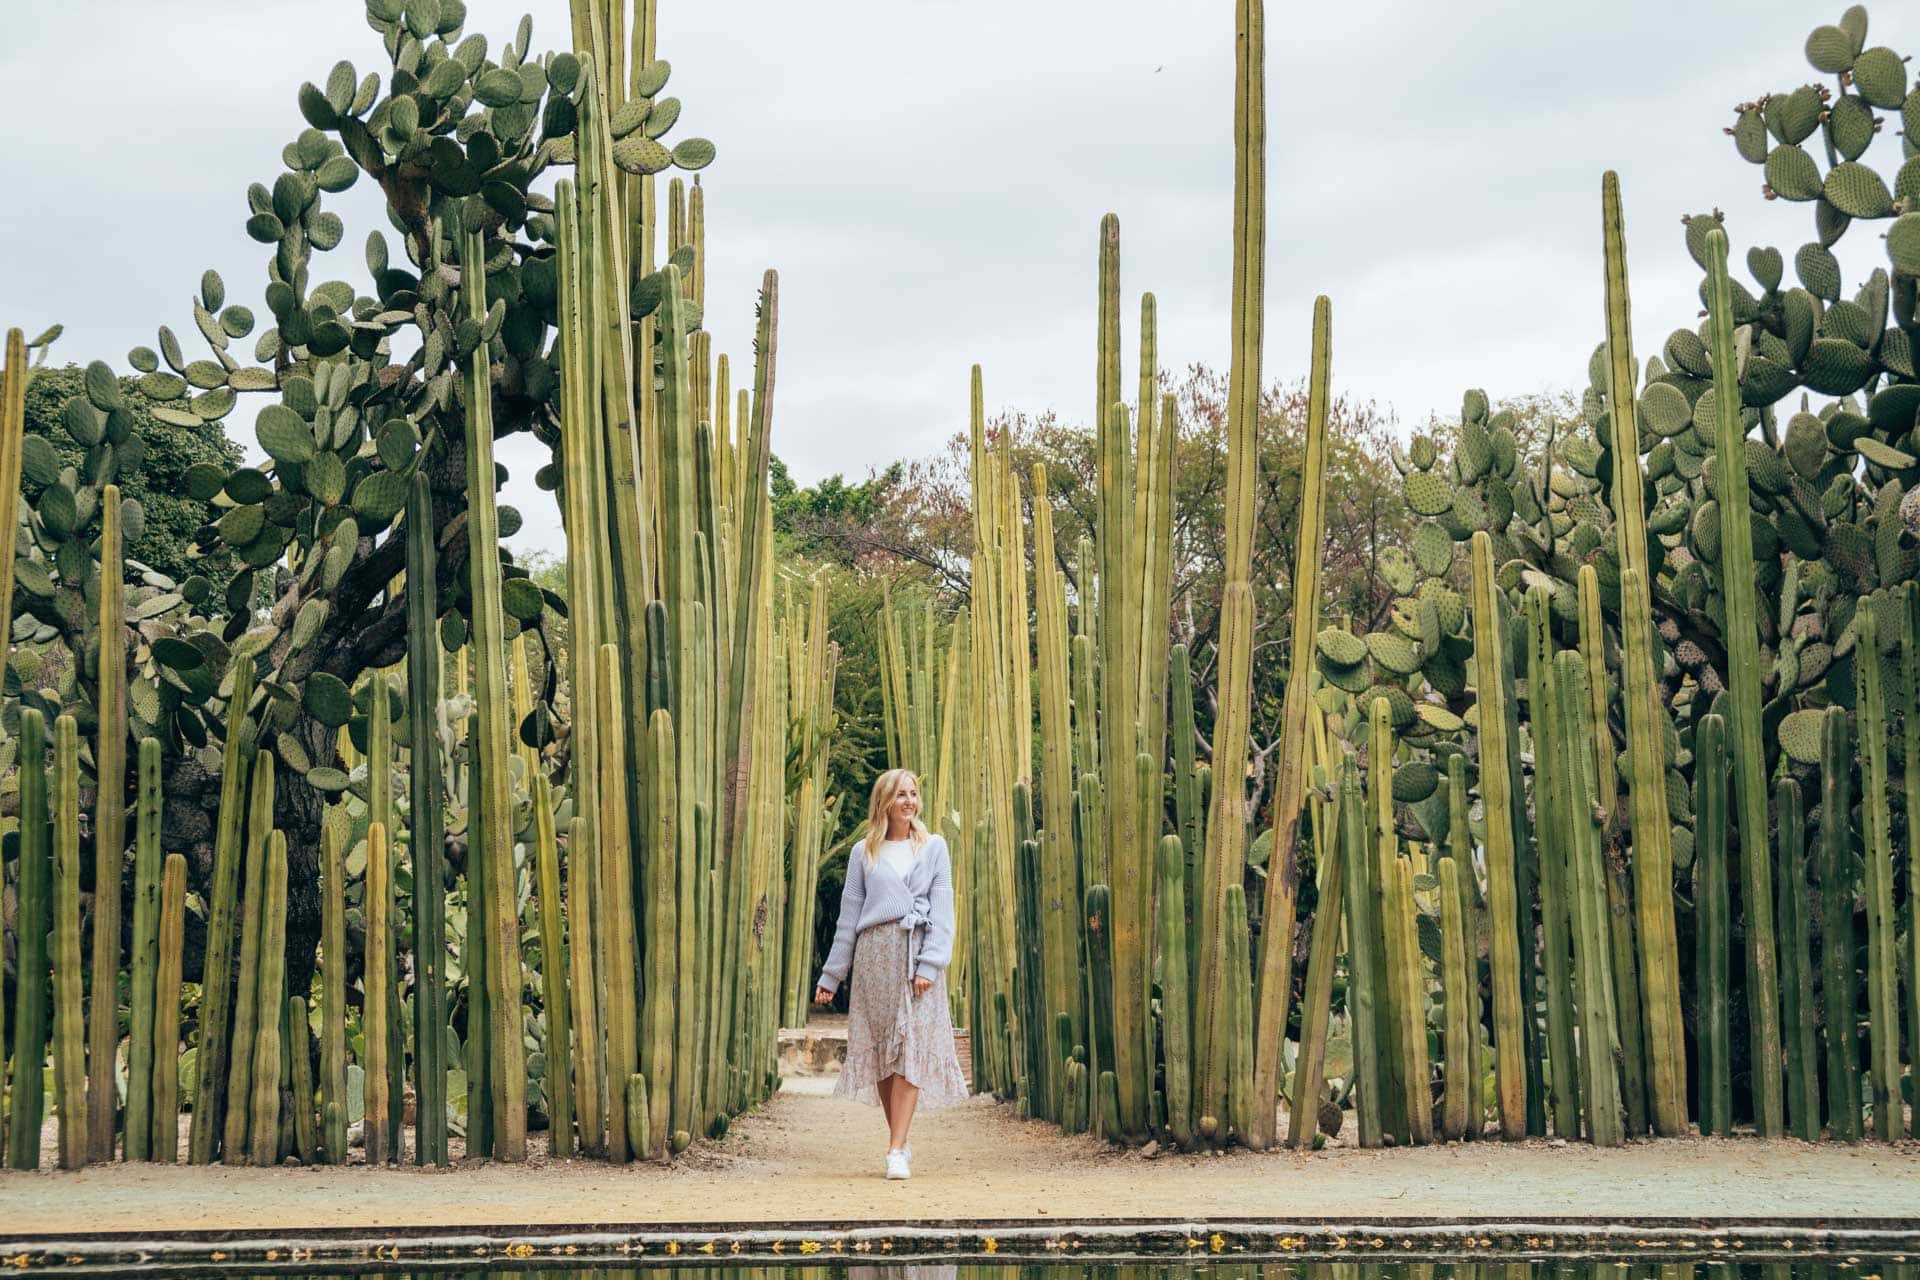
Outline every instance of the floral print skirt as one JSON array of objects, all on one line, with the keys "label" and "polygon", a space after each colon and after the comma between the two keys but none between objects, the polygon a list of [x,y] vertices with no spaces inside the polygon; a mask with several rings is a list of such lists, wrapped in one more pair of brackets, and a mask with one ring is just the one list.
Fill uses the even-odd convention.
[{"label": "floral print skirt", "polygon": [[878,1082],[890,1075],[900,1075],[919,1089],[918,1112],[954,1106],[968,1099],[968,1087],[959,1064],[952,1028],[944,970],[924,994],[914,995],[910,982],[924,928],[908,930],[895,921],[872,925],[856,937],[850,980],[847,1058],[832,1095],[876,1106],[880,1104]]}]

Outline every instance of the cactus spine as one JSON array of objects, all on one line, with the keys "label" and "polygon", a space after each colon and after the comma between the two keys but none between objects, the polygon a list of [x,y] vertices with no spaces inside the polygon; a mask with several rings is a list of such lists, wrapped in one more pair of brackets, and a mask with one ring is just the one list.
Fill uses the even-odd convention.
[{"label": "cactus spine", "polygon": [[142,739],[139,747],[136,822],[135,888],[130,982],[130,1037],[126,1115],[125,1152],[127,1160],[147,1160],[150,1154],[157,966],[159,959],[160,904],[163,863],[160,846],[160,743],[153,738]]},{"label": "cactus spine", "polygon": [[54,846],[55,869],[53,938],[54,1030],[53,1063],[60,1167],[71,1171],[85,1167],[88,1160],[80,924],[79,752],[76,720],[64,714],[55,721],[55,763]]},{"label": "cactus spine", "polygon": [[1285,1037],[1299,876],[1298,829],[1308,787],[1308,715],[1312,667],[1308,660],[1319,626],[1319,579],[1325,532],[1324,454],[1330,387],[1330,301],[1321,295],[1314,305],[1308,412],[1295,563],[1292,576],[1293,602],[1290,654],[1296,655],[1289,671],[1282,714],[1281,738],[1262,934],[1259,1019],[1255,1032],[1255,1100],[1250,1145],[1261,1150],[1275,1144],[1277,1095]]},{"label": "cactus spine", "polygon": [[179,1132],[179,1034],[185,910],[186,862],[183,854],[169,854],[165,860],[160,899],[160,918],[153,1040],[152,1110],[150,1156],[157,1162],[172,1163],[178,1160]]},{"label": "cactus spine", "polygon": [[1855,615],[1856,704],[1858,708],[1862,791],[1861,802],[1867,919],[1867,955],[1865,967],[1869,999],[1869,1084],[1875,1137],[1887,1142],[1899,1138],[1902,1101],[1900,1086],[1896,934],[1892,889],[1892,867],[1885,704],[1875,603],[1862,599]]},{"label": "cactus spine", "polygon": [[237,902],[245,836],[247,783],[253,757],[253,728],[247,714],[255,679],[253,654],[243,651],[231,664],[231,690],[228,696],[226,733],[223,747],[220,803],[202,979],[200,1052],[187,1159],[192,1164],[210,1164],[215,1154],[225,1112],[230,1028],[233,1016],[233,971]]},{"label": "cactus spine", "polygon": [[[265,890],[262,895],[255,1041],[252,1065],[250,1136],[250,1161],[256,1166],[270,1166],[279,1163],[279,1115],[282,1057],[281,1026],[285,1011],[284,1003],[288,874],[285,833],[273,830],[268,837]],[[369,1133],[373,1132],[375,1064],[371,1056],[374,1034],[384,1029],[370,1018],[368,1025],[369,1048],[368,1091]],[[369,933],[372,939],[372,925],[383,922],[373,913],[381,908],[370,892]],[[382,985],[374,980],[370,990],[381,991]],[[370,833],[370,868],[373,860],[373,840]]]},{"label": "cactus spine", "polygon": [[43,1065],[46,1053],[49,982],[48,942],[52,839],[49,819],[44,714],[30,706],[20,711],[19,839],[20,863],[15,915],[16,975],[11,1104],[6,1135],[7,1165],[17,1170],[38,1167],[43,1096]]},{"label": "cactus spine", "polygon": [[1635,367],[1631,346],[1629,295],[1618,177],[1610,170],[1603,177],[1603,230],[1606,292],[1608,405],[1612,429],[1612,496],[1621,578],[1621,641],[1634,843],[1635,900],[1638,918],[1649,1081],[1654,1127],[1664,1137],[1686,1132],[1686,1080],[1673,904],[1671,835],[1667,805],[1661,697],[1654,657],[1644,493],[1634,389]]},{"label": "cactus spine", "polygon": [[1200,1108],[1218,1115],[1226,1097],[1227,1044],[1219,1005],[1226,988],[1226,893],[1242,879],[1245,851],[1245,775],[1253,638],[1253,597],[1250,583],[1264,303],[1265,194],[1264,9],[1263,0],[1239,0],[1236,7],[1235,178],[1228,412],[1228,474],[1218,690],[1221,713],[1215,732],[1214,778],[1225,781],[1214,789],[1207,830],[1206,903],[1202,926],[1204,946],[1196,1038],[1201,1076]]},{"label": "cactus spine", "polygon": [[121,903],[120,894],[126,838],[125,794],[127,715],[124,567],[119,486],[108,484],[102,492],[99,562],[98,633],[100,637],[97,676],[98,735],[94,754],[96,789],[92,982],[89,1010],[89,1061],[88,1114],[90,1158],[100,1162],[114,1159],[117,1112],[116,1082]]},{"label": "cactus spine", "polygon": [[1475,642],[1476,686],[1479,702],[1479,774],[1485,812],[1488,901],[1498,1115],[1503,1138],[1517,1140],[1526,1134],[1526,1067],[1520,983],[1521,960],[1509,765],[1505,683],[1501,665],[1502,633],[1490,540],[1482,530],[1472,537],[1472,612]]},{"label": "cactus spine", "polygon": [[1725,233],[1717,228],[1708,232],[1709,313],[1717,413],[1715,490],[1720,518],[1720,576],[1725,605],[1731,748],[1738,815],[1751,1071],[1755,1094],[1756,1128],[1761,1136],[1777,1136],[1786,1132],[1781,1074],[1782,1038],[1768,833],[1767,774],[1762,742],[1762,691],[1751,508],[1746,465],[1746,434],[1735,360],[1734,326]]},{"label": "cactus spine", "polygon": [[1822,899],[1822,993],[1827,1059],[1828,1124],[1835,1139],[1857,1142],[1861,1137],[1860,1073],[1857,1054],[1858,1023],[1853,962],[1855,881],[1851,816],[1853,763],[1850,727],[1846,710],[1836,706],[1825,710],[1821,726],[1822,789],[1820,875]]}]

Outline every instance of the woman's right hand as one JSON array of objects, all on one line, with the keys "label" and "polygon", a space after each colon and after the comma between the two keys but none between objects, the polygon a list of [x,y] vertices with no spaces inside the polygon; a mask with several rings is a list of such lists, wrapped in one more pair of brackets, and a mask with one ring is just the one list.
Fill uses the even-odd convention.
[{"label": "woman's right hand", "polygon": [[834,994],[823,987],[819,987],[814,994],[814,1004],[823,1007],[831,1004]]}]

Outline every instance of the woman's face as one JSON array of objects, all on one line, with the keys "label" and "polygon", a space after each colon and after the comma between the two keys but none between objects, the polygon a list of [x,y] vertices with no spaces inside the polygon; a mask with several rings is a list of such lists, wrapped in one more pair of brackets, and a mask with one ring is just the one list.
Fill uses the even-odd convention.
[{"label": "woman's face", "polygon": [[918,815],[921,803],[916,781],[910,777],[901,782],[888,808],[889,819],[908,823]]}]

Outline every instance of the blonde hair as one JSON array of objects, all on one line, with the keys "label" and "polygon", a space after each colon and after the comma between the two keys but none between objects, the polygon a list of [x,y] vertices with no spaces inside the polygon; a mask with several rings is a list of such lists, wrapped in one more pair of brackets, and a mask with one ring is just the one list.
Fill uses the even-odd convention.
[{"label": "blonde hair", "polygon": [[[910,770],[899,768],[885,771],[875,781],[870,796],[869,812],[865,834],[865,855],[870,866],[877,859],[879,844],[886,839],[889,827],[888,812],[902,785],[911,781],[917,791],[920,785],[917,775]],[[916,856],[931,837],[928,830],[917,814],[910,821],[909,841]]]}]

